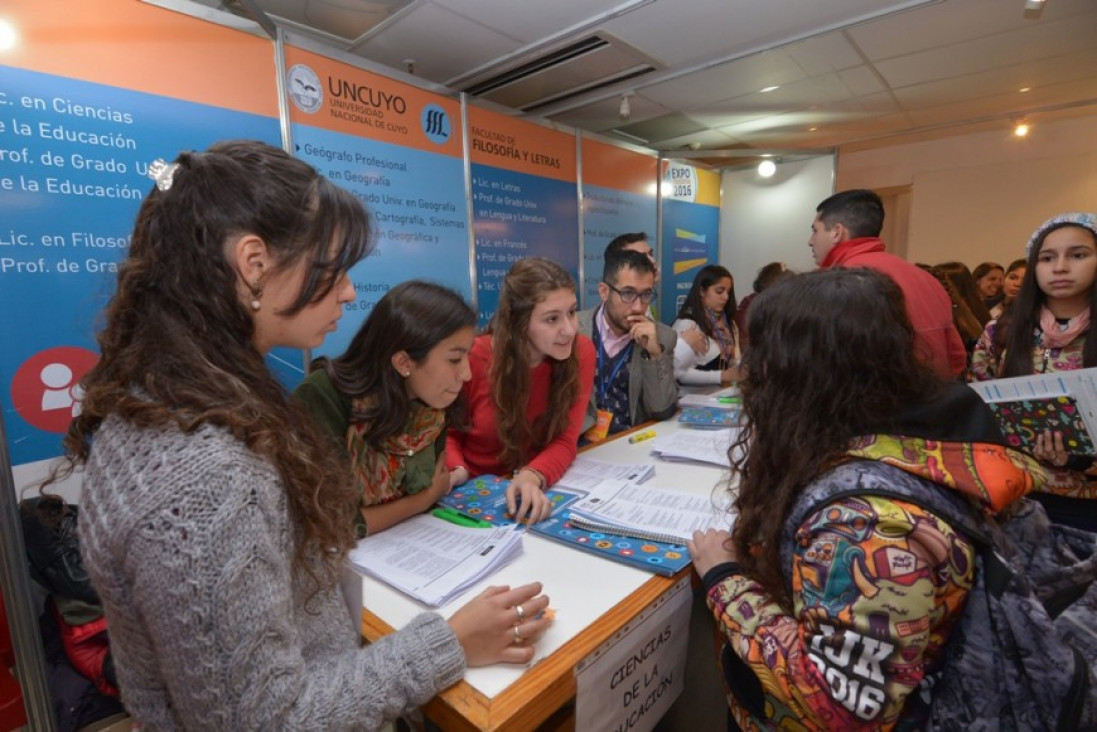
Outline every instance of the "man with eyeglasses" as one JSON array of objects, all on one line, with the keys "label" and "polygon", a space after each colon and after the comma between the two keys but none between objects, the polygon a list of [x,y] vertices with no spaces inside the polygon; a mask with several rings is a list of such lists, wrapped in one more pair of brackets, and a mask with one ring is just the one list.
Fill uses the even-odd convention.
[{"label": "man with eyeglasses", "polygon": [[606,256],[602,282],[598,284],[601,305],[578,314],[579,331],[590,335],[596,347],[596,366],[594,384],[585,424],[584,440],[596,443],[611,435],[646,421],[664,419],[673,414],[677,405],[677,388],[673,371],[673,354],[677,336],[673,329],[651,319],[647,314],[648,306],[656,299],[654,266],[648,257],[636,251],[626,250]]}]

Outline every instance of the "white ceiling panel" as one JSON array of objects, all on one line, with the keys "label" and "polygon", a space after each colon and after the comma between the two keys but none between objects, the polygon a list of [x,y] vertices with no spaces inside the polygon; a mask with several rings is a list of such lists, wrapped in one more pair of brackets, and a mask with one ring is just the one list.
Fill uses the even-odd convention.
[{"label": "white ceiling panel", "polygon": [[642,87],[644,95],[662,104],[677,108],[699,108],[710,102],[731,99],[755,92],[768,86],[787,84],[804,78],[804,72],[789,56],[781,51],[772,51],[754,55],[732,63],[726,63],[685,77]]},{"label": "white ceiling panel", "polygon": [[896,88],[964,74],[985,71],[1004,65],[1014,65],[1085,50],[1094,46],[1097,27],[1089,28],[1067,20],[974,39],[965,43],[958,43],[936,49],[877,62],[875,65],[891,87]]},{"label": "white ceiling panel", "polygon": [[817,36],[785,46],[782,50],[799,65],[807,75],[818,75],[830,72],[847,70],[861,65],[863,60],[857,49],[850,42],[845,34],[837,32]]},{"label": "white ceiling panel", "polygon": [[1044,59],[1034,63],[1018,65],[895,89],[894,95],[906,109],[938,106],[942,104],[961,102],[981,97],[1017,94],[1019,104],[1031,105],[1038,95],[1030,92],[1019,92],[1023,87],[1032,90],[1044,89],[1069,82],[1091,78],[1093,74],[1092,69],[1097,67],[1097,45],[1086,51],[1052,59]]},{"label": "white ceiling panel", "polygon": [[874,117],[887,115],[900,114],[904,111],[889,91],[856,97],[846,101],[829,105],[822,111],[827,114],[834,114],[835,118],[864,117]]},{"label": "white ceiling panel", "polygon": [[628,120],[622,121],[619,114],[620,98],[615,98],[578,108],[554,118],[555,121],[581,129],[600,132],[631,123],[669,114],[673,111],[637,95],[630,97],[630,115]]},{"label": "white ceiling panel", "polygon": [[[1022,27],[1025,22],[1023,11],[1023,0],[949,0],[917,11],[879,20],[868,25],[852,27],[846,32],[868,58],[874,61],[919,53]],[[1054,4],[1057,0],[1049,0],[1049,4]]]},{"label": "white ceiling panel", "polygon": [[798,40],[871,17],[877,17],[905,7],[921,5],[935,0],[829,0],[809,3],[802,0],[664,0],[613,22],[613,32],[629,42],[643,48],[658,48],[663,55],[657,57],[669,66],[686,66],[709,59],[734,56]]},{"label": "white ceiling panel", "polygon": [[591,22],[620,6],[625,10],[643,5],[645,0],[554,0],[533,5],[518,3],[502,3],[498,0],[432,0],[435,4],[467,19],[527,44],[555,35],[564,29]]},{"label": "white ceiling panel", "polygon": [[[474,68],[515,50],[519,45],[515,40],[432,4],[426,4],[415,9],[361,45],[355,52],[371,60],[405,72],[405,59],[415,59],[415,74],[435,82],[444,83],[457,69]],[[442,42],[443,38],[462,38],[461,44]],[[430,28],[433,32],[424,34],[422,28]],[[436,29],[445,29],[444,34]]]},{"label": "white ceiling panel", "polygon": [[1030,28],[1061,19],[1071,18],[1085,22],[1084,15],[1092,17],[1096,9],[1093,0],[1049,0],[1037,19],[1025,15],[1022,0],[947,0],[939,4],[923,8],[918,11],[876,21],[870,24],[849,29],[848,34],[872,61],[926,51],[1008,31]]},{"label": "white ceiling panel", "polygon": [[692,144],[709,149],[725,149],[742,143],[735,138],[711,129],[701,130],[701,131],[681,136],[666,139],[653,143],[657,150],[667,151],[679,149],[691,149]]},{"label": "white ceiling panel", "polygon": [[856,96],[872,95],[887,89],[885,84],[874,69],[867,66],[859,66],[843,70],[837,73],[843,84]]},{"label": "white ceiling panel", "polygon": [[[1009,94],[987,97],[915,110],[908,113],[915,125],[940,124],[949,123],[959,110],[972,121],[987,117],[998,117],[1004,119],[1015,119],[1048,108],[1070,106],[1070,102],[1060,102],[1064,97],[1082,100],[1091,105],[1097,104],[1097,81],[1092,78],[1058,85],[1035,89],[1025,94]],[[1023,99],[1022,103],[1018,104],[1018,98]]]}]

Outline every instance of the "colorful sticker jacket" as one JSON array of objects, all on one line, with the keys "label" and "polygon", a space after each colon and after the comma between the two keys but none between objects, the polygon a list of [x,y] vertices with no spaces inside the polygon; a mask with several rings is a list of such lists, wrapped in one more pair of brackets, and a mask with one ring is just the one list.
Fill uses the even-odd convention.
[{"label": "colorful sticker jacket", "polygon": [[[790,580],[794,612],[788,615],[755,581],[732,571],[707,588],[707,599],[730,651],[749,667],[762,686],[765,718],[752,716],[731,687],[728,696],[732,713],[743,730],[887,730],[910,725],[913,705],[906,699],[940,670],[945,646],[973,583],[974,545],[929,511],[909,503],[878,496],[856,496],[833,501],[811,514],[796,531]],[[968,495],[993,512],[1034,489],[1046,475],[1038,463],[1021,453],[994,445],[953,443],[878,435],[859,439],[849,452],[851,458],[883,461]]]}]

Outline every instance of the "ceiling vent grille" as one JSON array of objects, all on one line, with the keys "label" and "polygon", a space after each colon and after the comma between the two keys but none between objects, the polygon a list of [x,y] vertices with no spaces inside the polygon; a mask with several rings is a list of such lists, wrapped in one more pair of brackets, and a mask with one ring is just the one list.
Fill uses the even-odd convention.
[{"label": "ceiling vent grille", "polygon": [[634,49],[605,33],[597,33],[523,62],[489,78],[478,81],[462,90],[469,94],[514,109],[529,111],[601,88],[656,71],[660,66]]}]

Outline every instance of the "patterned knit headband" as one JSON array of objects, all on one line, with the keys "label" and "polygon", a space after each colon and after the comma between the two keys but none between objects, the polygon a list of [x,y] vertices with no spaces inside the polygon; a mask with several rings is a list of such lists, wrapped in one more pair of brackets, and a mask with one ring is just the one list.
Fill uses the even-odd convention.
[{"label": "patterned knit headband", "polygon": [[1025,250],[1026,261],[1029,258],[1038,241],[1046,234],[1049,229],[1066,224],[1078,225],[1091,231],[1097,239],[1097,214],[1085,212],[1069,212],[1057,215],[1044,222],[1031,236]]}]

